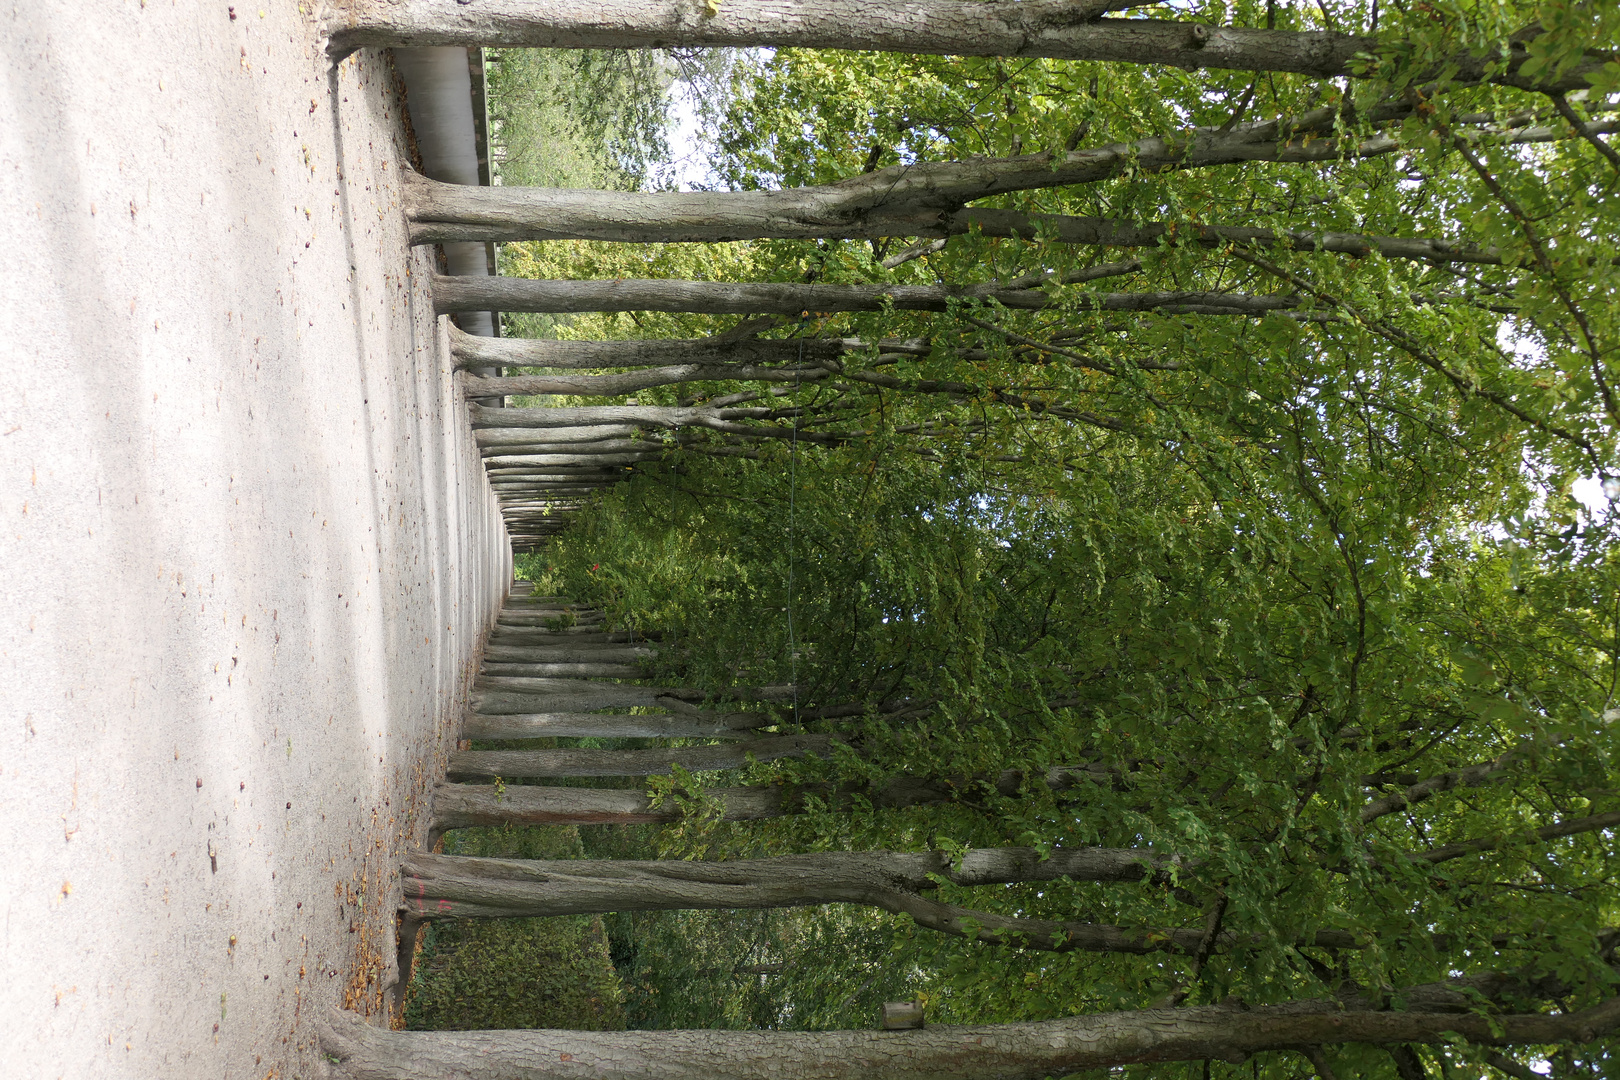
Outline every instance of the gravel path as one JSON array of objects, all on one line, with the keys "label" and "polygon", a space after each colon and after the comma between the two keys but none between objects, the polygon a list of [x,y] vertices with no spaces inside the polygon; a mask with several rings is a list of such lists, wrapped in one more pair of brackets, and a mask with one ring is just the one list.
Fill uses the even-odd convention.
[{"label": "gravel path", "polygon": [[426,786],[439,772],[479,644],[510,573],[503,533],[454,398],[445,347],[426,296],[427,256],[407,252],[397,202],[403,139],[391,71],[379,53],[360,53],[329,72],[307,17],[289,0],[17,0],[0,7],[0,210],[10,222],[0,319],[0,944],[0,1075],[7,1077],[316,1077],[315,1022],[333,1003],[377,1012],[392,971],[397,864],[426,830]]}]

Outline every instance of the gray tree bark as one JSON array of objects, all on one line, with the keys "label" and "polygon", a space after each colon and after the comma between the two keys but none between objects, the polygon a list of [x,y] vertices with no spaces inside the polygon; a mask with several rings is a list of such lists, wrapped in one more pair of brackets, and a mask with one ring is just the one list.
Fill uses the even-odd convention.
[{"label": "gray tree bark", "polygon": [[1069,294],[1057,299],[1039,287],[1008,288],[998,283],[975,285],[862,285],[710,282],[652,279],[577,281],[509,278],[457,278],[439,275],[433,282],[435,309],[440,314],[465,310],[565,313],[609,311],[652,311],[715,314],[797,314],[805,312],[910,310],[943,312],[960,303],[992,302],[1011,309],[1038,310],[1065,305],[1084,310],[1120,312],[1159,311],[1168,314],[1260,315],[1299,307],[1298,298],[1198,291]]},{"label": "gray tree bark", "polygon": [[595,466],[600,465],[618,465],[629,466],[661,456],[659,450],[647,453],[607,455],[536,453],[500,453],[487,456],[483,459],[487,468],[518,467],[537,467],[542,468]]},{"label": "gray tree bark", "polygon": [[[754,407],[730,408],[625,405],[490,409],[471,404],[468,414],[476,436],[485,431],[522,432],[531,440],[551,439],[555,430],[590,430],[590,425],[601,425],[608,428],[628,427],[634,430],[675,428],[702,424],[707,420],[753,419],[769,414],[771,410]],[[482,425],[500,423],[502,428],[486,428]]]},{"label": "gray tree bark", "polygon": [[[543,439],[532,431],[519,431],[491,428],[474,432],[475,441],[479,447],[540,446],[548,444],[560,451],[571,454],[592,453],[591,443],[625,443],[629,437],[640,433],[640,429],[629,424],[586,427],[564,428],[547,432]],[[644,443],[637,443],[637,447],[653,448]],[[473,403],[470,408],[481,408]]]},{"label": "gray tree bark", "polygon": [[[634,790],[529,786],[511,786],[502,790],[490,785],[442,784],[435,788],[433,798],[433,831],[500,824],[639,824],[674,821],[683,816],[682,807],[671,803],[655,804],[645,793]],[[761,820],[804,812],[813,803],[833,811],[846,810],[860,802],[878,809],[894,809],[956,801],[988,788],[1010,798],[1020,794],[1026,775],[1020,770],[1007,770],[995,777],[957,781],[902,776],[877,783],[850,783],[789,786],[777,785],[703,789],[703,795],[726,821]],[[1064,792],[1082,784],[1113,779],[1086,768],[1051,768],[1034,781]],[[601,775],[632,775],[619,771]]]},{"label": "gray tree bark", "polygon": [[497,613],[497,625],[502,626],[527,627],[531,626],[540,627],[561,619],[569,619],[572,626],[585,626],[601,624],[604,620],[603,613],[594,611],[536,610],[526,611],[518,608],[508,607]]},{"label": "gray tree bark", "polygon": [[447,771],[450,775],[468,777],[532,778],[618,776],[647,776],[667,773],[677,766],[694,772],[744,768],[750,760],[767,761],[827,755],[834,741],[830,735],[779,735],[709,746],[604,750],[571,748],[528,751],[462,751],[451,753]]},{"label": "gray tree bark", "polygon": [[813,382],[833,374],[828,368],[792,365],[771,367],[730,364],[687,364],[645,369],[633,372],[585,376],[512,376],[497,378],[468,377],[464,383],[468,395],[512,394],[519,395],[555,394],[582,396],[620,396],[651,388],[685,382],[730,380],[793,383]]},{"label": "gray tree bark", "polygon": [[412,855],[403,866],[403,907],[410,916],[427,918],[501,918],[648,910],[772,908],[847,902],[903,910],[902,903],[935,886],[936,878],[968,886],[1067,879],[1095,882],[1137,882],[1172,864],[1174,858],[1148,850],[1097,848],[1056,850],[1045,860],[1032,848],[970,849],[956,867],[947,853],[835,852],[722,862],[605,860],[512,860],[421,854]]},{"label": "gray tree bark", "polygon": [[[728,713],[696,711],[663,715],[640,715],[558,712],[488,715],[473,713],[465,718],[462,734],[464,738],[483,740],[522,739],[561,736],[572,737],[623,738],[639,737],[658,738],[747,738],[755,729],[775,723],[775,717],[765,713]],[[513,788],[512,791],[525,791],[529,788]]]},{"label": "gray tree bark", "polygon": [[481,673],[487,676],[512,677],[618,678],[633,679],[642,677],[645,673],[640,665],[592,662],[536,662],[526,663],[485,661]]},{"label": "gray tree bark", "polygon": [[[566,374],[526,375],[497,378],[464,377],[464,386],[468,397],[519,394],[565,394],[577,396],[620,396],[650,388],[693,381],[742,380],[801,384],[836,376],[841,380],[870,382],[876,385],[915,385],[873,372],[850,369],[838,356],[851,351],[864,351],[868,344],[854,339],[796,339],[723,343],[709,338],[686,341],[625,342],[624,346],[653,345],[659,348],[627,355],[602,352],[602,347],[617,347],[615,342],[544,342],[539,344],[592,347],[569,359],[621,362],[617,366],[636,367],[634,371],[595,375]],[[933,346],[923,339],[875,342],[881,360],[886,355],[927,355]],[[1068,353],[994,327],[999,334],[1027,347],[1074,359]],[[772,366],[755,365],[759,345],[783,346],[773,350],[784,363]],[[476,411],[475,425],[498,424],[509,418],[503,413]],[[655,359],[687,359],[700,355],[703,361],[656,366]],[[971,349],[955,351],[957,356],[970,360],[986,357],[987,353]],[[793,364],[802,343],[807,364]],[[1100,370],[1111,370],[1100,360],[1090,364]],[[564,366],[584,368],[593,364],[582,362]],[[963,386],[963,392],[976,392],[974,388]]]},{"label": "gray tree bark", "polygon": [[831,359],[851,347],[864,347],[864,343],[818,338],[794,340],[708,338],[680,340],[588,341],[486,338],[465,334],[452,327],[450,331],[452,350],[459,368],[491,367],[534,367],[558,369],[592,369],[666,366],[670,364],[772,364],[793,362],[801,358],[811,361]]},{"label": "gray tree bark", "polygon": [[488,644],[482,653],[485,664],[496,663],[634,663],[656,657],[656,650],[643,645],[608,643],[570,643],[534,645]]},{"label": "gray tree bark", "polygon": [[654,636],[632,631],[605,631],[591,627],[570,627],[558,630],[541,627],[498,626],[491,632],[490,643],[506,646],[576,646],[632,643],[645,640],[655,640]]},{"label": "gray tree bark", "polygon": [[[1242,125],[1230,130],[1199,128],[1185,133],[1065,152],[897,165],[822,186],[770,191],[694,192],[624,192],[583,189],[466,186],[443,184],[412,174],[408,180],[406,210],[414,243],[437,243],[453,240],[595,239],[622,242],[709,242],[760,239],[861,239],[897,236],[946,237],[977,229],[991,236],[1048,236],[1062,242],[1103,243],[1101,235],[1124,247],[1156,242],[1132,225],[1056,215],[1032,216],[1009,210],[963,209],[969,202],[1011,192],[1101,182],[1129,172],[1163,172],[1265,161],[1308,164],[1398,153],[1405,145],[1398,134],[1378,133],[1346,145],[1332,130],[1344,118],[1331,108],[1294,117]],[[1356,253],[1358,247],[1386,248],[1391,256],[1457,259],[1445,242],[1364,237],[1353,240],[1304,240],[1320,249]],[[1570,128],[1530,123],[1492,136],[1494,142],[1535,143],[1575,137]],[[1374,119],[1397,119],[1409,113],[1409,104],[1381,106]],[[1614,121],[1584,124],[1583,130],[1593,135],[1614,131]],[[1463,128],[1454,137],[1466,141],[1480,138],[1479,132]]]},{"label": "gray tree bark", "polygon": [[623,1032],[395,1032],[373,1027],[356,1014],[335,1011],[322,1034],[322,1049],[336,1060],[336,1075],[354,1080],[712,1080],[1031,1080],[1129,1064],[1216,1059],[1238,1063],[1257,1053],[1306,1045],[1444,1043],[1453,1035],[1486,1046],[1583,1043],[1620,1029],[1620,997],[1585,1010],[1553,1015],[1536,1013],[1483,1016],[1461,1012],[1443,997],[1438,1009],[1420,986],[1401,992],[1411,1012],[1378,1011],[1366,999],[1301,1001],[1249,1008],[1240,1004],[1109,1012],[1042,1022],[968,1027],[938,1026],[909,1031],[767,1032],[713,1031]]},{"label": "gray tree bark", "polygon": [[626,468],[603,468],[592,462],[569,467],[491,464],[486,461],[486,474],[493,480],[504,477],[521,477],[538,481],[583,483],[610,482],[625,478],[629,474]]},{"label": "gray tree bark", "polygon": [[[1361,75],[1367,69],[1357,56],[1388,50],[1377,38],[1331,32],[1264,30],[1146,19],[1112,20],[1098,17],[1128,5],[1114,0],[1032,0],[986,9],[968,0],[888,0],[881,4],[851,0],[729,0],[710,10],[697,0],[603,0],[583,6],[559,0],[480,0],[476,4],[445,0],[355,0],[326,19],[330,50],[339,55],[360,47],[446,45],[561,48],[654,48],[705,46],[830,48],[944,55],[1013,56],[1118,62],[1200,69],[1291,72],[1322,77]],[[1526,53],[1517,52],[1492,82],[1556,91],[1588,86],[1584,73],[1602,65],[1600,58],[1556,79],[1528,80],[1515,74]],[[1487,60],[1465,54],[1452,57],[1462,79],[1482,78]]]},{"label": "gray tree bark", "polygon": [[575,679],[500,679],[475,691],[472,701],[474,711],[487,714],[581,713],[609,709],[640,707],[667,707],[671,702],[700,701],[712,696],[716,700],[757,701],[791,700],[792,689],[788,687],[731,688],[711,695],[689,689],[628,684],[592,683]]}]

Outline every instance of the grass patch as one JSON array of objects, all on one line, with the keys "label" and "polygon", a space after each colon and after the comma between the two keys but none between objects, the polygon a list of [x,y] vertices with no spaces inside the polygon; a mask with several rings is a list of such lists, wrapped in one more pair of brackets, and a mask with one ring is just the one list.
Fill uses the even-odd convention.
[{"label": "grass patch", "polygon": [[[413,1030],[561,1029],[584,1030],[622,1030],[625,1026],[622,989],[609,954],[608,942],[600,916],[452,921],[430,925],[418,956],[405,1006],[406,1028]],[[584,852],[576,828],[539,826],[458,830],[446,836],[445,851],[450,854],[549,859],[578,857]]]}]

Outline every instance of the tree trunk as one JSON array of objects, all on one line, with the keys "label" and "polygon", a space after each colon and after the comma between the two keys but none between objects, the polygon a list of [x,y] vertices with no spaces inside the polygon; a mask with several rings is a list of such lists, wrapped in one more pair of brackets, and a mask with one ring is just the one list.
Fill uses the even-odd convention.
[{"label": "tree trunk", "polygon": [[1454,1034],[1469,1042],[1492,1046],[1589,1041],[1620,1028],[1620,997],[1576,1013],[1484,1016],[1450,1011],[1421,1011],[1419,988],[1405,988],[1408,1012],[1374,1011],[1363,1001],[1317,1000],[1247,1008],[1240,1004],[1111,1012],[1040,1022],[968,1027],[940,1026],[908,1031],[760,1032],[726,1031],[604,1032],[525,1031],[483,1032],[395,1032],[371,1026],[356,1014],[335,1012],[321,1035],[322,1049],[335,1060],[336,1075],[351,1080],[698,1080],[1037,1080],[1089,1070],[1145,1063],[1217,1059],[1238,1064],[1257,1052],[1327,1044],[1445,1044]]},{"label": "tree trunk", "polygon": [[731,340],[716,338],[677,340],[589,341],[489,338],[465,334],[450,327],[451,342],[458,369],[489,366],[581,369],[656,367],[674,364],[771,364],[792,362],[801,358],[813,361],[832,359],[852,347],[861,348],[866,343],[820,338],[781,340],[750,338]]},{"label": "tree trunk", "polygon": [[[617,437],[595,438],[561,441],[554,432],[512,431],[525,441],[517,444],[480,446],[480,453],[487,463],[494,458],[516,458],[531,461],[553,457],[571,459],[558,464],[604,468],[617,467],[621,462],[632,464],[662,454],[666,448],[659,440]],[[475,438],[511,429],[486,428],[475,432]],[[475,403],[469,403],[469,408],[484,408]]]},{"label": "tree trunk", "polygon": [[487,468],[522,466],[542,467],[546,468],[609,465],[622,465],[629,466],[661,456],[659,452],[618,455],[578,455],[531,453],[509,453],[503,452],[485,457],[483,462]]},{"label": "tree trunk", "polygon": [[[500,680],[481,680],[473,696],[474,711],[491,715],[554,712],[571,713],[637,707],[666,707],[670,701],[704,700],[707,694],[689,689],[628,684],[594,683],[563,679],[504,679]],[[777,701],[790,700],[793,692],[790,687],[760,687],[756,688],[731,688],[713,695],[714,700]]]},{"label": "tree trunk", "polygon": [[[639,428],[626,424],[588,427],[564,428],[546,432],[543,438],[532,431],[526,431],[490,428],[473,432],[475,443],[481,447],[527,446],[545,444],[571,454],[591,453],[590,443],[621,442],[641,432]],[[636,443],[641,447],[654,448],[646,443]],[[470,407],[479,408],[474,402]]]},{"label": "tree trunk", "polygon": [[616,644],[578,644],[572,643],[524,646],[492,643],[485,646],[483,654],[483,663],[518,664],[547,663],[635,663],[656,656],[656,651],[644,646]]},{"label": "tree trunk", "polygon": [[579,626],[595,625],[604,622],[605,615],[598,611],[555,609],[539,609],[525,610],[507,606],[497,614],[497,626],[526,627],[536,627],[545,626],[560,619],[569,621],[568,625]]},{"label": "tree trunk", "polygon": [[[502,395],[528,395],[621,396],[652,388],[686,382],[713,381],[757,381],[801,384],[813,382],[834,374],[828,367],[713,364],[687,364],[646,369],[634,372],[584,376],[512,376],[496,378],[469,377],[463,383],[467,396]],[[793,344],[789,342],[772,342],[776,344]]]},{"label": "tree trunk", "polygon": [[[971,201],[1019,191],[1104,182],[1131,171],[1150,173],[1244,164],[1257,161],[1309,164],[1396,154],[1406,145],[1397,134],[1377,133],[1348,145],[1333,136],[1333,125],[1343,118],[1331,108],[1281,120],[1245,124],[1227,131],[1202,127],[1186,133],[1070,151],[893,166],[826,185],[769,191],[693,192],[624,192],[588,189],[447,185],[410,173],[405,207],[413,242],[591,239],[620,242],[712,242],[758,239],[872,239],[897,236],[947,237],[978,229],[987,235],[1033,237],[1043,233],[1064,242],[1146,246],[1155,240],[1137,230],[1169,227],[965,207]],[[1386,243],[1391,254],[1426,259],[1425,244],[1449,259],[1457,257],[1444,242],[1360,237],[1327,247],[1349,253]],[[1504,140],[1517,145],[1576,137],[1572,129],[1534,124],[1514,129]],[[1412,109],[1406,102],[1379,106],[1368,118],[1384,121],[1405,118]],[[1591,136],[1616,130],[1613,120],[1582,125]],[[1479,134],[1466,128],[1453,133],[1457,139],[1474,140]],[[1240,233],[1231,239],[1260,240]]]},{"label": "tree trunk", "polygon": [[[621,242],[677,242],[702,240],[701,232],[725,233],[721,240],[772,238],[873,239],[892,237],[946,238],[976,232],[986,236],[1124,248],[1157,247],[1166,237],[1211,247],[1230,243],[1357,255],[1380,254],[1387,258],[1500,265],[1499,251],[1436,239],[1182,223],[1146,222],[1051,214],[1032,214],[996,208],[921,209],[907,216],[888,209],[882,216],[853,210],[844,219],[828,213],[809,226],[780,214],[759,225],[746,206],[727,205],[771,195],[798,196],[821,189],[796,189],[782,192],[688,193],[673,192],[633,193],[567,189],[469,188],[441,185],[448,193],[417,213],[437,215],[427,220],[413,220],[413,235],[428,243],[450,235],[497,234],[502,242],[556,237],[609,239]],[[504,340],[465,337],[488,345],[457,347],[458,367],[487,367],[494,363]],[[544,228],[532,221],[539,215],[525,206],[529,203],[576,202],[593,210],[543,218]],[[677,203],[700,197],[713,205],[704,219],[714,223],[699,229]],[[633,198],[641,203],[617,222],[610,214],[612,204]],[[1233,154],[1233,163],[1251,161],[1254,156]],[[602,362],[601,367],[630,365]],[[1226,163],[1199,160],[1201,165]],[[497,221],[502,210],[511,216]]]},{"label": "tree trunk", "polygon": [[638,664],[587,662],[493,662],[485,661],[481,674],[492,677],[553,678],[557,677],[583,679],[609,678],[614,679],[636,679],[644,676],[645,672]]},{"label": "tree trunk", "polygon": [[624,479],[629,475],[629,470],[624,468],[603,469],[592,464],[566,468],[513,465],[491,465],[486,462],[486,475],[493,481],[501,479],[521,478],[544,482],[593,483],[609,483]]},{"label": "tree trunk", "polygon": [[462,733],[463,738],[479,740],[499,740],[549,737],[646,738],[747,738],[754,729],[776,723],[775,717],[766,713],[736,713],[698,712],[663,715],[636,715],[577,712],[548,712],[493,715],[473,713],[466,717]]},{"label": "tree trunk", "polygon": [[[466,827],[509,824],[638,824],[674,821],[683,816],[683,808],[673,803],[656,804],[643,793],[635,790],[517,786],[500,789],[487,785],[443,784],[435,788],[433,798],[433,830],[437,832]],[[814,784],[791,787],[775,785],[703,789],[702,796],[716,806],[723,821],[761,820],[804,812],[812,802],[833,811],[848,810],[860,802],[879,809],[896,809],[949,802],[971,797],[988,787],[1009,798],[1019,795],[1026,774],[1018,770],[1006,770],[997,777],[956,781],[902,776],[877,783]],[[1092,770],[1053,768],[1036,780],[1060,791],[1100,779]]]},{"label": "tree trunk", "polygon": [[[785,419],[803,414],[791,408],[784,411],[766,407],[656,406],[608,405],[527,409],[480,410],[476,405],[469,410],[474,424],[489,422],[498,411],[506,423],[543,426],[551,424],[600,425],[610,427],[627,424],[650,430],[692,428],[702,428],[751,437],[795,438],[799,441],[838,444],[866,433],[797,430],[788,426],[748,425],[740,421]],[[1005,393],[1000,388],[879,378],[861,380],[900,391],[941,394],[958,397],[986,396],[1034,414],[1084,422],[1126,431],[1117,421],[1032,397]]]},{"label": "tree trunk", "polygon": [[[1131,6],[1119,0],[1031,0],[987,9],[971,0],[891,0],[882,4],[850,0],[729,0],[708,9],[690,0],[598,0],[586,6],[561,0],[481,0],[476,4],[445,0],[355,0],[326,19],[329,49],[338,56],[358,48],[441,45],[607,49],[711,46],[824,48],[943,55],[1029,57],[1176,66],[1186,69],[1290,72],[1320,77],[1355,76],[1368,72],[1356,56],[1389,51],[1377,38],[1332,32],[1252,29],[1160,20],[1098,18],[1108,12]],[[1522,51],[1491,81],[1549,91],[1578,89],[1588,84],[1583,75],[1602,61],[1580,65],[1556,78],[1526,79],[1516,74]],[[1462,80],[1480,78],[1486,61],[1467,54],[1451,57]]]},{"label": "tree trunk", "polygon": [[[468,406],[468,415],[476,437],[492,429],[516,436],[520,431],[530,440],[552,439],[554,430],[589,430],[591,425],[601,425],[606,428],[626,427],[635,430],[670,428],[700,424],[706,419],[746,419],[755,418],[770,411],[753,407],[720,409],[703,407],[618,405],[487,409],[476,404]],[[480,426],[495,423],[506,425],[497,429]]]},{"label": "tree trunk", "polygon": [[1198,291],[1123,293],[1082,292],[1055,299],[1040,287],[1007,288],[997,283],[962,286],[940,285],[862,285],[710,282],[655,279],[585,280],[536,280],[516,278],[459,278],[437,275],[433,285],[435,309],[441,314],[465,310],[564,313],[612,311],[652,311],[713,314],[797,314],[805,312],[910,310],[944,312],[961,303],[992,302],[1012,309],[1035,310],[1067,305],[1086,310],[1122,312],[1160,311],[1169,314],[1257,315],[1298,307],[1298,298]]},{"label": "tree trunk", "polygon": [[1093,848],[1053,851],[1045,861],[1031,848],[971,849],[956,868],[947,853],[836,852],[723,862],[603,860],[512,860],[416,854],[404,863],[403,906],[411,916],[431,918],[500,918],[654,910],[770,908],[849,902],[905,911],[906,901],[935,886],[935,876],[964,886],[1067,878],[1098,882],[1138,882],[1171,863],[1172,858],[1148,850]]},{"label": "tree trunk", "polygon": [[490,643],[505,646],[552,646],[563,647],[633,643],[648,640],[656,640],[656,635],[649,635],[636,631],[605,631],[592,627],[569,627],[557,630],[541,627],[499,626],[491,631]]},{"label": "tree trunk", "polygon": [[447,771],[451,775],[471,777],[529,778],[619,776],[645,776],[668,773],[677,766],[694,772],[744,768],[750,760],[767,761],[827,755],[834,741],[830,735],[780,735],[710,746],[631,749],[555,749],[531,751],[463,751],[451,753]]}]

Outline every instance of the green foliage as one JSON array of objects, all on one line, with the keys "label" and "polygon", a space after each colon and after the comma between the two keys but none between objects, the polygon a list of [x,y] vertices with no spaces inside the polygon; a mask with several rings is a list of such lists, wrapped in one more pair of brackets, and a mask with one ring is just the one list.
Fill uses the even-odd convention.
[{"label": "green foliage", "polygon": [[659,168],[668,158],[668,100],[674,68],[662,52],[634,50],[501,49],[488,51],[487,75],[496,150],[496,173],[506,185],[589,187],[635,190],[657,182]]},{"label": "green foliage", "polygon": [[924,996],[933,974],[913,964],[899,946],[906,934],[900,920],[877,917],[865,909],[834,905],[823,908],[752,911],[632,913],[606,918],[616,966],[624,983],[630,1028],[652,1030],[691,1028],[733,1029],[820,1030],[872,1027],[883,1002]]},{"label": "green foliage", "polygon": [[[1067,882],[939,891],[939,898],[992,912],[1140,928],[1205,928],[1213,917],[1232,940],[1206,957],[1037,953],[946,938],[864,909],[614,916],[607,923],[633,1026],[866,1027],[881,999],[924,996],[935,1021],[1024,1020],[1184,1000],[1267,1002],[1333,994],[1344,981],[1393,989],[1478,971],[1552,971],[1564,982],[1563,1009],[1612,995],[1617,977],[1600,935],[1620,922],[1612,828],[1532,841],[1528,830],[1616,808],[1620,606],[1614,506],[1581,506],[1572,485],[1615,472],[1619,173],[1544,97],[1501,86],[1453,84],[1436,64],[1460,50],[1507,59],[1518,34],[1530,72],[1567,69],[1620,31],[1613,4],[1236,5],[1199,5],[1178,16],[1260,27],[1377,30],[1376,79],[1348,81],[1076,63],[777,51],[740,62],[712,136],[715,174],[735,189],[826,183],[893,163],[1090,148],[1335,108],[1329,157],[1147,173],[980,200],[979,206],[1172,225],[1160,245],[1124,252],[1036,239],[953,237],[941,250],[885,269],[903,240],[711,245],[514,244],[509,266],[531,276],[968,284],[1139,258],[1139,270],[1086,285],[1045,287],[1054,304],[1038,313],[965,302],[947,313],[820,314],[763,327],[761,335],[928,340],[926,355],[876,345],[801,383],[679,383],[637,393],[640,404],[739,402],[760,408],[753,436],[690,430],[659,435],[671,453],[599,499],[524,572],[630,626],[662,634],[659,678],[707,687],[792,682],[799,690],[776,730],[828,730],[849,740],[833,760],[750,765],[741,780],[782,784],[916,775],[964,780],[960,801],[900,811],[817,812],[747,825],[716,823],[683,777],[679,793],[700,810],[676,827],[587,835],[592,855],[733,857],[822,850],[1111,845],[1182,854],[1183,869],[1149,886]],[[1495,261],[1426,261],[1197,240],[1200,225],[1436,239]],[[1098,292],[1223,291],[1297,300],[1297,310],[1252,319],[1185,311],[1098,312]],[[684,337],[720,332],[736,320],[642,313],[581,317],[556,333],[595,338]],[[1063,766],[1092,768],[1099,782],[1058,793],[1030,779],[1010,798],[970,779]],[[1496,761],[1493,779],[1369,814],[1376,800],[1427,779]],[[1618,67],[1567,104],[1581,120],[1613,118]],[[1341,1075],[1395,1076],[1385,1051],[1348,1047],[1331,1057]],[[1481,1049],[1415,1050],[1432,1073],[1483,1072]],[[1277,1054],[1243,1067],[1244,1075],[1296,1076],[1299,1059]],[[1496,845],[1437,865],[1416,856],[1467,839]],[[1320,929],[1354,934],[1360,948],[1312,946]],[[1345,148],[1374,138],[1399,151],[1359,158]],[[1608,1066],[1603,1044],[1580,1053],[1597,1073]],[[1390,125],[1377,112],[1418,102]]]},{"label": "green foliage", "polygon": [[[501,184],[623,190],[658,190],[674,186],[670,140],[678,96],[697,99],[700,113],[723,103],[733,58],[732,51],[489,49],[487,63],[495,172]],[[523,245],[503,245],[502,273],[511,276],[545,277],[549,271],[578,276],[582,250],[610,259],[610,245]],[[509,312],[502,317],[509,337],[625,336],[601,333],[593,317],[573,319]],[[597,267],[596,272],[613,277],[611,267]]]},{"label": "green foliage", "polygon": [[619,981],[609,957],[601,918],[568,917],[434,924],[428,930],[406,1008],[406,1026],[412,1030],[564,1029],[579,1030],[622,1030],[625,1025]]}]

